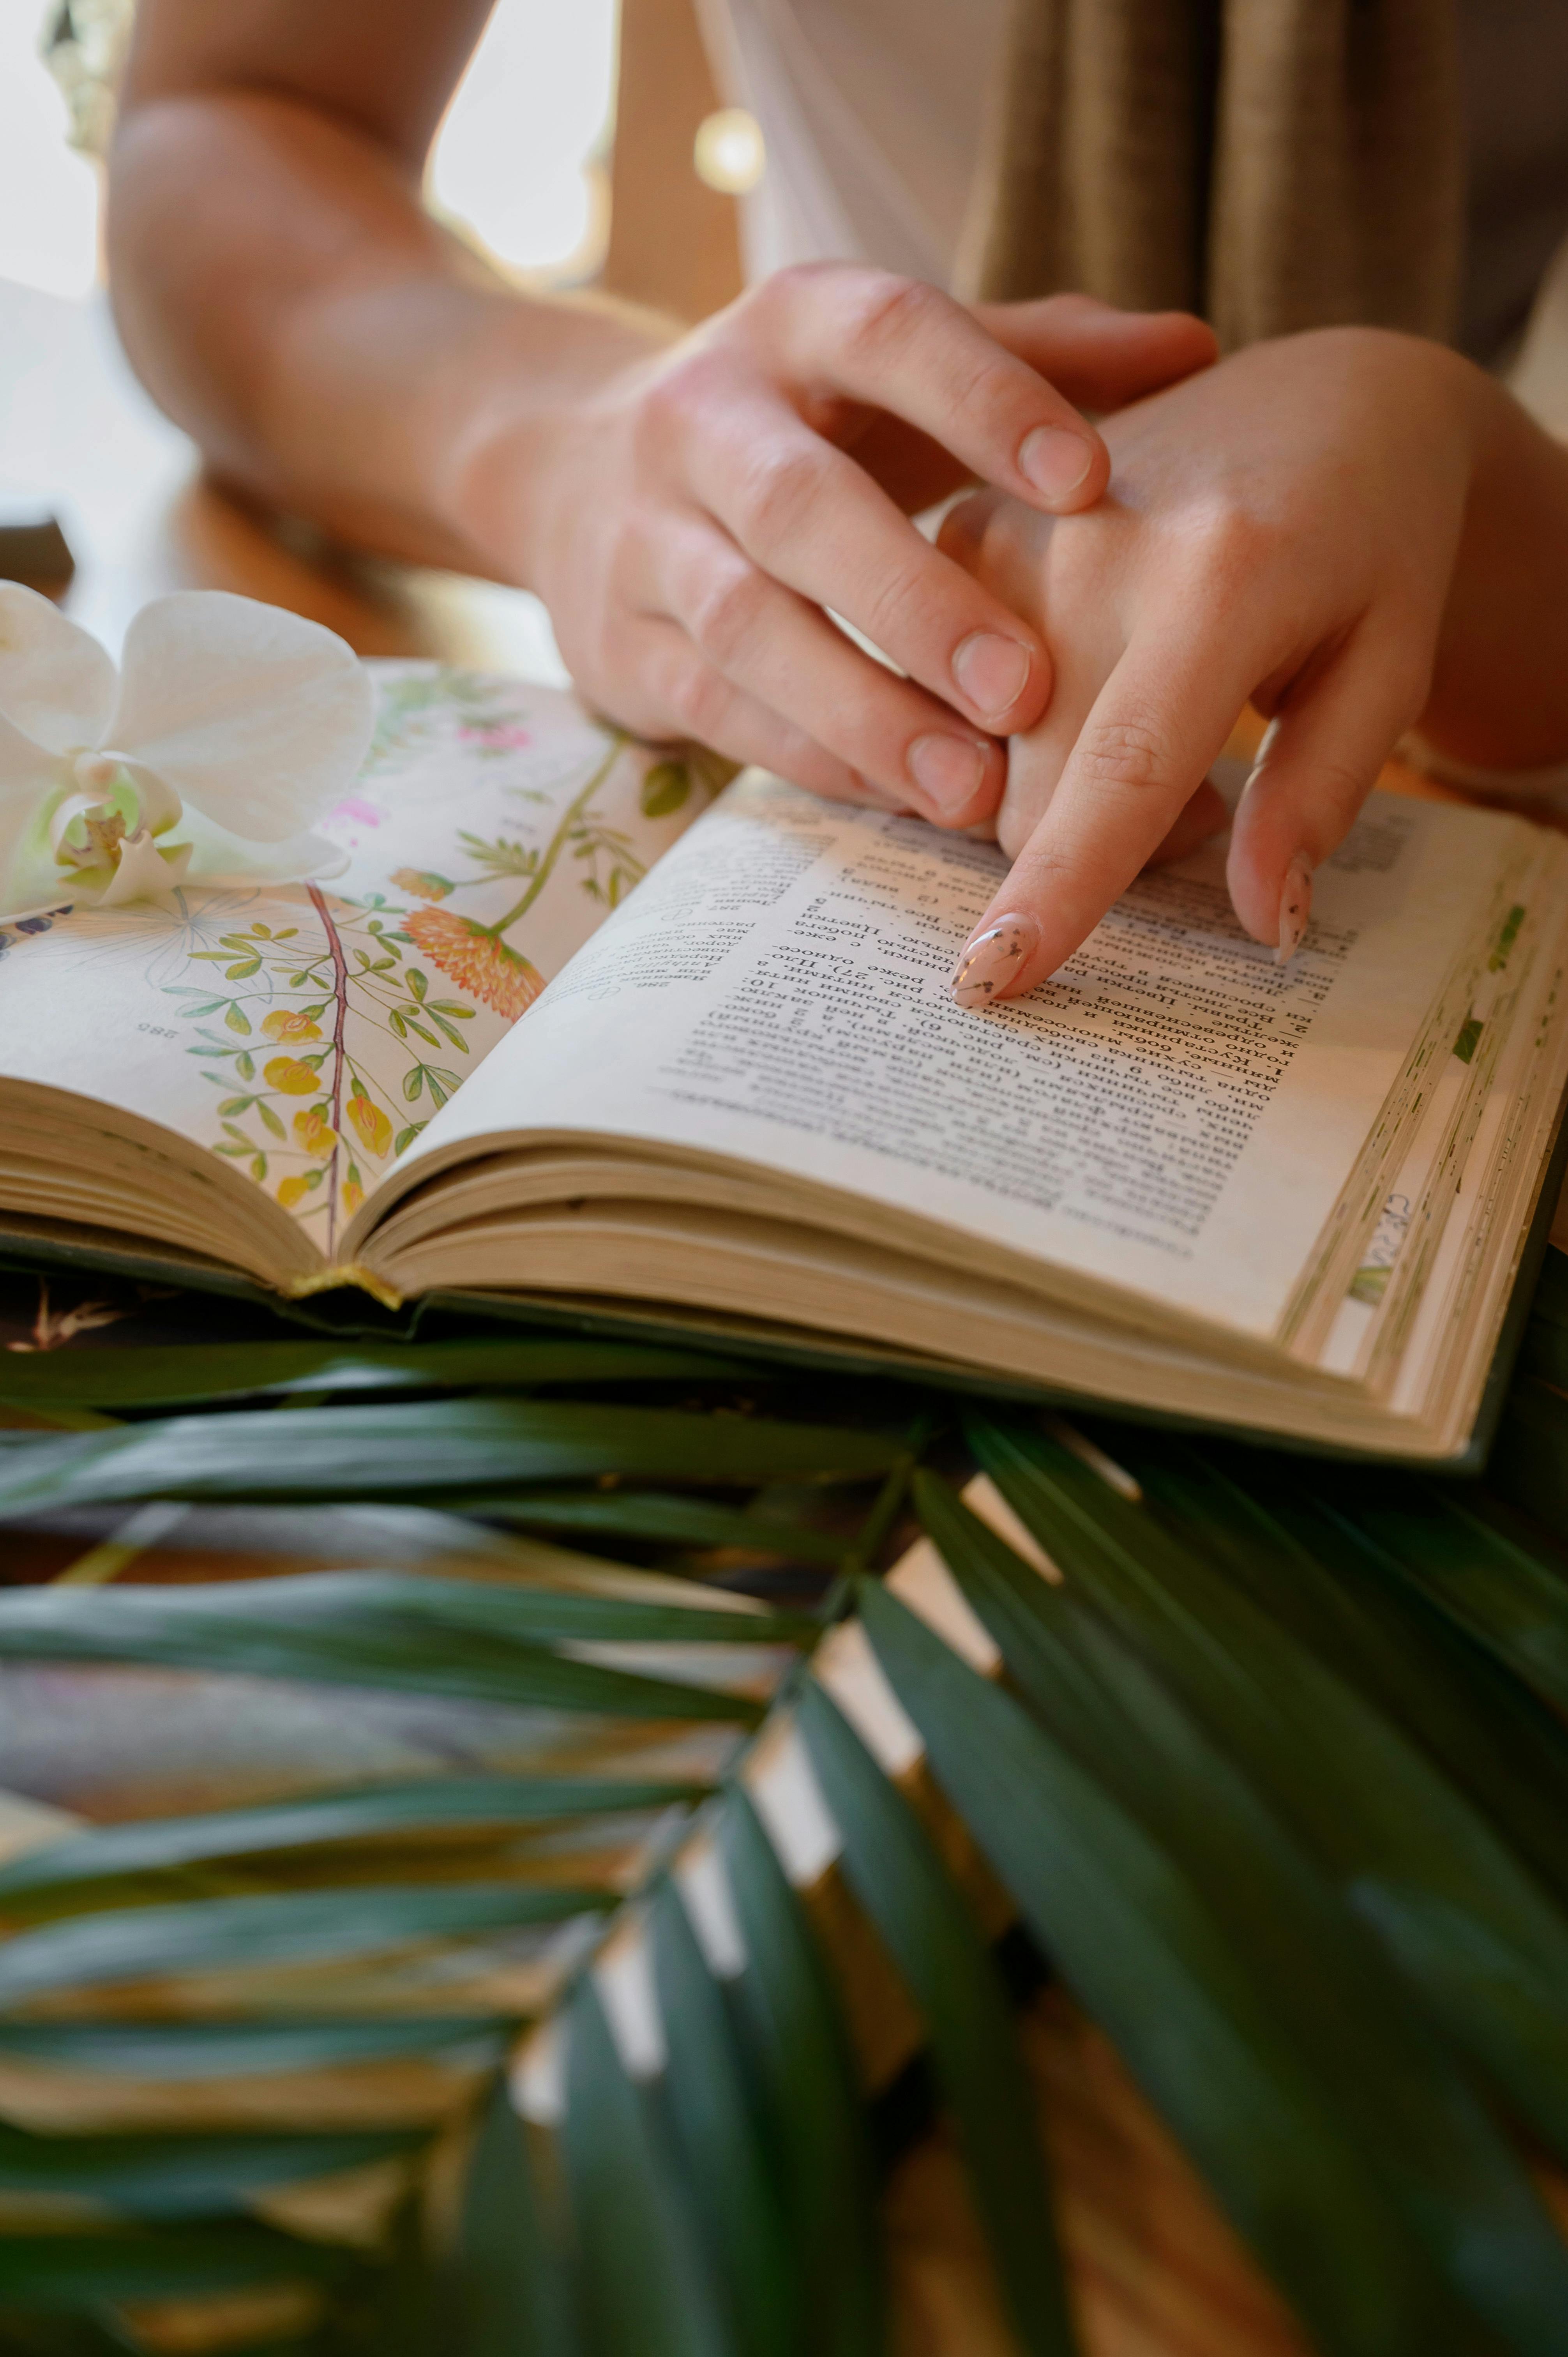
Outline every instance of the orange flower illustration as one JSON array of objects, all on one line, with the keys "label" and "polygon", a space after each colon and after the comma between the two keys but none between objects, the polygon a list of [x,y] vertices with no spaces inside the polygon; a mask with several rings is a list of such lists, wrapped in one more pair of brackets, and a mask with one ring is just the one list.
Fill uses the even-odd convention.
[{"label": "orange flower illustration", "polygon": [[297,1207],[310,1190],[311,1173],[287,1177],[280,1182],[277,1191],[278,1201],[285,1209],[291,1211]]},{"label": "orange flower illustration", "polygon": [[311,1040],[322,1037],[319,1026],[301,1011],[278,1009],[266,1016],[263,1020],[261,1028],[264,1035],[277,1042]]},{"label": "orange flower illustration", "polygon": [[317,1071],[313,1066],[298,1060],[285,1057],[275,1057],[263,1066],[263,1075],[269,1086],[285,1094],[301,1095],[317,1093],[320,1085]]},{"label": "orange flower illustration", "polygon": [[366,1148],[379,1157],[384,1157],[392,1143],[392,1131],[389,1118],[369,1097],[357,1091],[349,1095],[346,1109],[349,1119]]},{"label": "orange flower illustration", "polygon": [[450,880],[433,871],[420,871],[406,867],[401,867],[392,872],[390,881],[401,890],[431,900],[438,900],[446,898],[455,888]]},{"label": "orange flower illustration", "polygon": [[306,1152],[325,1158],[330,1156],[338,1144],[338,1135],[327,1122],[318,1109],[311,1108],[295,1114],[293,1126],[297,1139]]},{"label": "orange flower illustration", "polygon": [[525,1012],[543,988],[543,978],[535,967],[490,931],[450,911],[431,909],[415,911],[404,920],[404,930],[432,963],[469,993],[513,1021]]}]

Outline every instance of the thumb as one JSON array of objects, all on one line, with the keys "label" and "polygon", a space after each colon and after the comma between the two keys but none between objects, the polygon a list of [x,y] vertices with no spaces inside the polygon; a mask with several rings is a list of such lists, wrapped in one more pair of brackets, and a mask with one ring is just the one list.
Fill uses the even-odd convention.
[{"label": "thumb", "polygon": [[1211,365],[1219,355],[1212,328],[1195,315],[1182,311],[1142,312],[1122,310],[1084,295],[1064,294],[1028,302],[974,306],[974,316],[993,338],[1044,375],[1076,406],[1102,413],[1112,411]]}]

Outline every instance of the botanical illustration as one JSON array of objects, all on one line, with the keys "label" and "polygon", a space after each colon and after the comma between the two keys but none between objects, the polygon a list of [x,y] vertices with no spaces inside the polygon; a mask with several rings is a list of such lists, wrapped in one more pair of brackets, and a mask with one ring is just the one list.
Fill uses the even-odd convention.
[{"label": "botanical illustration", "polygon": [[317,886],[299,887],[313,922],[277,923],[276,894],[266,897],[274,916],[221,934],[215,948],[192,951],[188,963],[216,969],[207,985],[164,984],[198,1035],[187,1050],[208,1065],[206,1077],[223,1092],[214,1106],[221,1133],[213,1150],[236,1159],[289,1211],[324,1218],[323,1250],[333,1254],[340,1222],[358,1210],[380,1169],[411,1143],[459,1083],[478,1010],[469,1001],[434,990],[429,974],[408,960],[401,909],[329,900]]},{"label": "botanical illustration", "polygon": [[568,694],[418,663],[375,666],[379,714],[369,753],[351,791],[322,824],[349,864],[331,882],[177,889],[168,906],[53,909],[0,926],[5,979],[59,965],[54,985],[118,1008],[139,1057],[139,1081],[86,1006],[70,1060],[75,1083],[199,1138],[299,1220],[328,1259],[338,1256],[344,1229],[381,1177],[573,953],[703,806],[724,774],[702,757],[670,758],[589,718]]}]

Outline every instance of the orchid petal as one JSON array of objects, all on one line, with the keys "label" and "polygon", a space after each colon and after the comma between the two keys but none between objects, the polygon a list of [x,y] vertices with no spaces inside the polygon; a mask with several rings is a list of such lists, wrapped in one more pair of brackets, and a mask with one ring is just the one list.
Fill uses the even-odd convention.
[{"label": "orchid petal", "polygon": [[348,644],[334,633],[300,617],[226,592],[177,592],[142,608],[126,632],[120,698],[102,740],[146,768],[235,841],[280,845],[333,806],[357,772],[373,733],[374,694],[369,677]]},{"label": "orchid petal", "polygon": [[[48,599],[15,583],[0,583],[0,716],[47,757],[97,745],[116,695],[116,671],[110,657],[95,639],[62,614]],[[0,742],[0,780],[6,775],[4,745]]]},{"label": "orchid petal", "polygon": [[190,843],[192,854],[188,880],[205,885],[235,885],[325,879],[341,874],[350,861],[348,852],[326,836],[305,831],[278,842],[261,843],[231,833],[202,812],[188,806],[174,834],[176,840]]},{"label": "orchid petal", "polygon": [[34,909],[59,888],[59,875],[48,843],[44,813],[48,809],[58,780],[59,764],[30,737],[0,716],[0,917]]}]

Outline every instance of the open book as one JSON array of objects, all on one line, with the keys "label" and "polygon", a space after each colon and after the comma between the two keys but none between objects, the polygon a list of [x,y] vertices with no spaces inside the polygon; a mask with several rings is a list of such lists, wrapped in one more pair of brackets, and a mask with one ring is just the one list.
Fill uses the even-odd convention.
[{"label": "open book", "polygon": [[694,768],[599,730],[563,695],[424,667],[382,667],[382,725],[362,782],[328,826],[354,856],[334,886],[182,896],[178,909],[56,914],[0,934],[0,1217],[13,1236],[163,1254],[190,1277],[235,1271],[286,1295],[358,1282],[391,1304],[430,1293],[483,1294],[686,1324],[1380,1454],[1452,1459],[1467,1448],[1547,1175],[1568,1071],[1568,845],[1510,816],[1379,795],[1317,878],[1307,940],[1288,968],[1242,933],[1229,907],[1218,846],[1139,881],[1059,975],[1022,1002],[963,1013],[947,994],[953,958],[1005,868],[997,850],[894,816],[828,805],[753,772],[718,796]]}]

